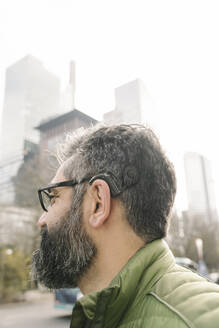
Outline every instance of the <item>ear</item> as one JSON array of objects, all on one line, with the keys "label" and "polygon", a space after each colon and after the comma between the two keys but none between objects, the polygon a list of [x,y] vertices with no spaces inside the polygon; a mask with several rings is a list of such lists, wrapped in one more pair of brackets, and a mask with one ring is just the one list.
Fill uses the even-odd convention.
[{"label": "ear", "polygon": [[101,225],[105,223],[109,216],[111,207],[111,199],[110,190],[108,185],[105,181],[101,179],[96,179],[92,184],[89,191],[92,201],[92,209],[90,214],[89,221],[90,225],[94,228],[97,228],[101,226]]}]

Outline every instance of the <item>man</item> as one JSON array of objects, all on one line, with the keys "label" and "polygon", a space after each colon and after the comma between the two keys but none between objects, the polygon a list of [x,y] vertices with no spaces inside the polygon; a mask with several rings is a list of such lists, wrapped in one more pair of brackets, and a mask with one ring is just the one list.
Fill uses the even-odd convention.
[{"label": "man", "polygon": [[113,126],[97,126],[68,137],[59,154],[62,163],[50,185],[39,190],[39,197],[44,212],[39,220],[42,236],[41,248],[33,254],[33,267],[38,280],[50,288],[72,287],[79,286],[85,296],[76,303],[73,311],[71,328],[87,327],[91,328],[114,327],[164,327],[168,328],[195,327],[219,327],[219,286],[209,282],[191,271],[176,265],[172,253],[163,239],[166,235],[170,213],[174,201],[176,186],[174,169],[162,150],[157,138],[150,129],[140,125],[117,125]]}]

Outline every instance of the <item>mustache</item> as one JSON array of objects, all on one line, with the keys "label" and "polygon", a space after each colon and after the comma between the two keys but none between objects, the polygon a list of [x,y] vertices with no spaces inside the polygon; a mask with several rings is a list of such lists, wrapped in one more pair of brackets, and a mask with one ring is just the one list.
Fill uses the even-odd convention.
[{"label": "mustache", "polygon": [[[48,227],[49,226],[45,225],[40,229],[41,244],[42,246],[42,241],[46,239],[47,239],[48,235]],[[33,259],[38,256],[39,256],[40,250],[40,248],[36,249],[32,254],[32,266],[33,264]]]},{"label": "mustache", "polygon": [[41,238],[45,233],[48,233],[48,226],[47,225],[43,225],[41,228],[40,233]]}]

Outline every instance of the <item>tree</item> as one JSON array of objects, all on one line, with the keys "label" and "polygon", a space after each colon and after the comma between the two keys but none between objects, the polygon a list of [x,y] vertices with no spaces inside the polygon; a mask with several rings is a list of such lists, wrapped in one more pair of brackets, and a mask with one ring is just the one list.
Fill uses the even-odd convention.
[{"label": "tree", "polygon": [[22,252],[18,250],[11,248],[4,247],[0,249],[0,266],[1,270],[0,289],[0,302],[7,302],[11,301],[16,300],[20,297],[20,294],[24,292],[28,288],[29,280],[29,270],[28,265],[30,262],[30,258]]}]

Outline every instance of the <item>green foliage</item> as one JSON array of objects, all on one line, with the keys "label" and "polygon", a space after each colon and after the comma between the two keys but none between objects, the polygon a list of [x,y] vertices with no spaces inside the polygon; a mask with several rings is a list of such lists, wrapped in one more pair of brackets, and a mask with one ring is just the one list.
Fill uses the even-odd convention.
[{"label": "green foliage", "polygon": [[0,279],[0,302],[8,302],[16,300],[19,296],[21,294],[26,290],[28,286],[29,276],[29,268],[30,257],[26,255],[22,252],[18,250],[10,250],[6,248],[2,248],[0,251],[0,270],[1,274]]}]

